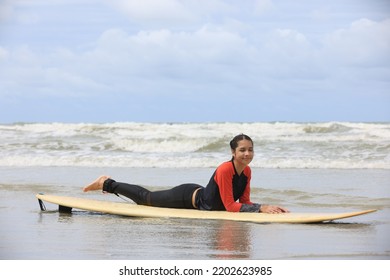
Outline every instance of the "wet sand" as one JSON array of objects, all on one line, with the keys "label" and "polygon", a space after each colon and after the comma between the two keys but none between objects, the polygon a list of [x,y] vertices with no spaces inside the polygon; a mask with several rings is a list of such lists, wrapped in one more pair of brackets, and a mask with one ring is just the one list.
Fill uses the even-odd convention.
[{"label": "wet sand", "polygon": [[0,219],[2,225],[0,229],[0,258],[4,260],[85,260],[89,259],[112,260],[123,260],[180,259],[185,260],[230,259],[305,260],[315,259],[336,260],[357,260],[390,259],[390,199],[389,188],[390,176],[387,170],[367,170],[254,169],[252,183],[252,201],[257,202],[282,205],[294,212],[340,212],[378,208],[378,212],[331,223],[290,225],[284,224],[258,224],[226,221],[134,218],[79,211],[68,214],[58,213],[56,206],[46,203],[47,211],[42,212],[35,197],[36,193],[78,196],[119,201],[118,197],[98,193],[82,193],[82,187],[101,174],[108,174],[120,180],[150,186],[153,190],[188,182],[207,184],[212,169],[160,169],[146,168],[130,169],[118,168],[114,169],[37,167],[33,168],[1,168],[0,191]]}]

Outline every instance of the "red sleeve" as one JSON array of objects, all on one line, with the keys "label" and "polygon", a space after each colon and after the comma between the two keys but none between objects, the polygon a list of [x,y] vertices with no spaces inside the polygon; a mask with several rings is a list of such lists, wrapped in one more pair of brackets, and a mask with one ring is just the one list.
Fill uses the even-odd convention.
[{"label": "red sleeve", "polygon": [[248,179],[246,187],[243,194],[239,199],[239,202],[243,204],[253,204],[250,200],[250,189],[251,173],[251,169],[248,167],[247,166],[245,170],[244,168],[244,173],[247,177]]},{"label": "red sleeve", "polygon": [[[250,176],[250,168],[249,171],[248,183],[243,195],[240,198],[240,203],[234,200],[233,191],[232,181],[234,174],[234,168],[232,164],[222,164],[217,170],[215,174],[214,180],[215,180],[219,188],[220,196],[225,208],[229,212],[239,212],[243,203],[250,204],[249,197],[250,190],[249,186]],[[248,173],[245,174],[248,176]]]}]

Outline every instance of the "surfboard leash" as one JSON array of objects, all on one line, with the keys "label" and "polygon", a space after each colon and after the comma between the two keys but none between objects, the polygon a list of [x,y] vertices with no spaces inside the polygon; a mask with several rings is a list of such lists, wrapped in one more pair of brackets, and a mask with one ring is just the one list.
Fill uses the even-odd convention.
[{"label": "surfboard leash", "polygon": [[123,200],[128,203],[131,203],[130,200],[126,199],[120,195],[116,193],[114,193],[115,195]]}]

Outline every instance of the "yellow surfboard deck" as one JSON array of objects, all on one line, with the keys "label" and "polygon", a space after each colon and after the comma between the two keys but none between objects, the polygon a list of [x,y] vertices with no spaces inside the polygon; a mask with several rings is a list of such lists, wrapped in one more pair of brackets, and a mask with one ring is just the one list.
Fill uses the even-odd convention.
[{"label": "yellow surfboard deck", "polygon": [[138,205],[124,202],[116,202],[88,199],[76,197],[57,196],[53,195],[37,194],[36,197],[40,200],[62,206],[83,210],[118,215],[137,217],[143,217],[154,218],[158,217],[163,218],[203,219],[222,220],[229,220],[259,223],[315,223],[347,218],[377,211],[374,209],[355,212],[335,213],[290,213],[276,214],[254,213],[236,213],[224,211],[205,211],[186,209],[163,208]]}]

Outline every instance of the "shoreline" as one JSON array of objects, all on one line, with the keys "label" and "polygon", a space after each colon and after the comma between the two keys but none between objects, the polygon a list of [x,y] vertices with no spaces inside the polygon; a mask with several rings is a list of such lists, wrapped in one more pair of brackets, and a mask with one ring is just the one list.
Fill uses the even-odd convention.
[{"label": "shoreline", "polygon": [[306,225],[260,224],[198,220],[133,218],[79,211],[70,214],[60,214],[53,205],[46,204],[49,211],[41,212],[35,194],[41,192],[69,196],[80,196],[96,199],[122,201],[115,196],[99,192],[83,193],[81,188],[106,170],[113,176],[128,181],[142,182],[156,190],[187,181],[206,183],[215,169],[198,169],[114,168],[110,169],[53,167],[47,168],[0,168],[2,175],[0,179],[1,202],[0,217],[2,224],[0,231],[0,259],[30,260],[47,259],[133,259],[197,259],[201,260],[230,259],[276,259],[280,260],[321,259],[337,260],[342,259],[390,259],[390,243],[388,239],[390,232],[390,194],[388,188],[390,172],[378,170],[302,170],[258,169],[252,170],[252,201],[285,206],[294,212],[346,212],[352,210],[379,208],[377,212],[332,223]]}]

